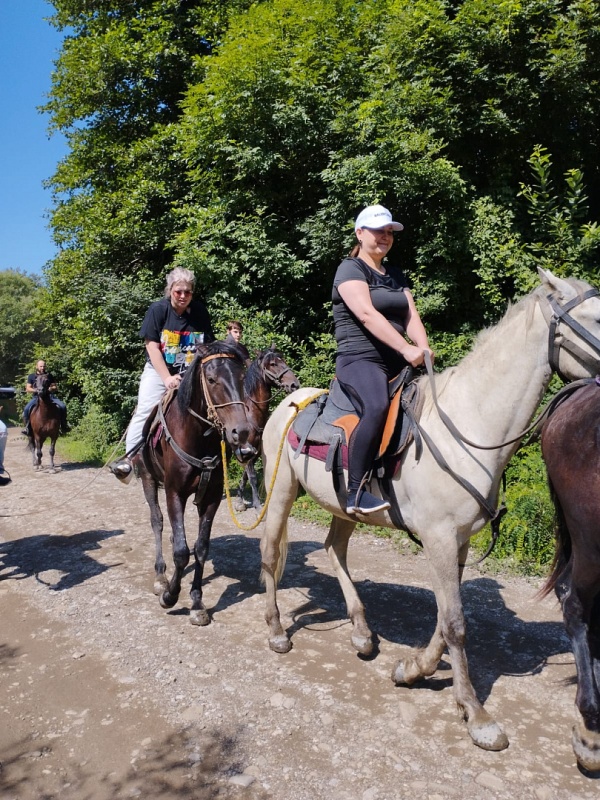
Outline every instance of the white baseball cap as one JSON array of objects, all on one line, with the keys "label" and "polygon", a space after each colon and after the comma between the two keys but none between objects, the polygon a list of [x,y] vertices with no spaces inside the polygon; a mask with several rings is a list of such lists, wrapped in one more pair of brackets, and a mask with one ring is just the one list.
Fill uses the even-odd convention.
[{"label": "white baseball cap", "polygon": [[404,229],[403,225],[397,221],[393,221],[391,211],[380,205],[374,205],[364,208],[358,215],[355,222],[355,231],[361,228],[365,228],[379,229],[390,226],[396,231],[400,231]]}]

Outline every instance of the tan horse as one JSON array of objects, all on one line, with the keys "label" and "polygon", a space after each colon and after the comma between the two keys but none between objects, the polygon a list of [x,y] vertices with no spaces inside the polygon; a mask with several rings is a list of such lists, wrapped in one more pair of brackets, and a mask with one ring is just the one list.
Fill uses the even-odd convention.
[{"label": "tan horse", "polygon": [[[592,376],[600,366],[600,296],[588,283],[573,279],[563,280],[540,270],[541,285],[508,311],[499,324],[480,334],[471,353],[460,364],[434,376],[439,406],[468,441],[483,445],[503,444],[519,436],[529,426],[555,369],[569,380]],[[466,628],[459,587],[471,537],[489,521],[489,513],[475,497],[440,467],[427,446],[418,460],[414,443],[404,454],[401,469],[393,479],[392,489],[408,530],[422,539],[438,607],[437,627],[428,645],[397,664],[392,677],[396,684],[409,684],[435,673],[446,646],[452,663],[454,695],[475,744],[487,750],[501,750],[508,745],[507,737],[479,701],[469,678],[465,648]],[[270,629],[269,645],[276,652],[287,652],[292,644],[282,627],[276,599],[276,587],[283,570],[287,545],[287,518],[300,485],[333,516],[325,546],[342,589],[352,625],[352,644],[362,655],[372,653],[373,637],[346,564],[349,539],[358,519],[345,513],[333,488],[332,475],[320,461],[304,456],[294,459],[290,445],[286,442],[278,469],[261,546],[263,568],[262,577],[266,585],[266,619]],[[453,472],[470,482],[491,507],[496,504],[503,470],[518,446],[519,440],[493,450],[477,449],[456,438],[442,420],[426,378],[420,379],[425,399],[420,422],[425,433],[436,444]],[[284,431],[297,405],[317,390],[305,387],[289,396],[278,406],[265,427],[262,443],[266,485],[270,483]],[[373,525],[395,527],[387,511],[368,516]]]}]

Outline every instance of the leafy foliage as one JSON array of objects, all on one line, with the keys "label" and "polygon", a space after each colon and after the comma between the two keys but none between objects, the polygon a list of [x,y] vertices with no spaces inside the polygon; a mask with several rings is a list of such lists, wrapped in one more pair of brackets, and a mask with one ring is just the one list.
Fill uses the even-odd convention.
[{"label": "leafy foliage", "polygon": [[0,270],[0,386],[10,386],[19,382],[24,366],[33,359],[36,347],[44,338],[43,326],[36,318],[34,311],[36,298],[40,285],[39,279],[16,270]]}]

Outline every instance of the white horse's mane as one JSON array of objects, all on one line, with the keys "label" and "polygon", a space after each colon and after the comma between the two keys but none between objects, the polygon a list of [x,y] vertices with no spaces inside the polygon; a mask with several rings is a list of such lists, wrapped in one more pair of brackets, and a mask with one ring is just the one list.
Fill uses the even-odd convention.
[{"label": "white horse's mane", "polygon": [[[478,369],[478,364],[482,372],[489,367],[489,355],[486,346],[490,339],[507,331],[512,331],[514,318],[519,315],[525,310],[526,329],[529,330],[536,305],[542,297],[548,294],[548,287],[544,285],[538,287],[515,303],[510,303],[503,317],[495,324],[480,331],[475,338],[471,350],[458,364],[447,368],[435,375],[436,389],[440,397],[453,377],[464,370]],[[580,296],[590,287],[584,282],[574,278],[565,278],[565,282],[572,286]],[[432,401],[429,380],[424,376],[420,379],[421,389],[424,393],[426,405]]]}]

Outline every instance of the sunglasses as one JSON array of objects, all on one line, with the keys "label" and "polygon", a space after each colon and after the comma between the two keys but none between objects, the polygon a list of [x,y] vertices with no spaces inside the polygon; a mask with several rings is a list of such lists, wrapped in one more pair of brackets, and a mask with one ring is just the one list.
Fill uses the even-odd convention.
[{"label": "sunglasses", "polygon": [[181,295],[188,296],[192,294],[192,290],[179,290],[175,289],[171,291],[177,295]]}]

